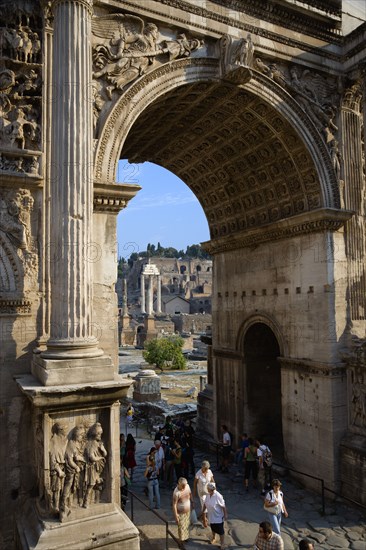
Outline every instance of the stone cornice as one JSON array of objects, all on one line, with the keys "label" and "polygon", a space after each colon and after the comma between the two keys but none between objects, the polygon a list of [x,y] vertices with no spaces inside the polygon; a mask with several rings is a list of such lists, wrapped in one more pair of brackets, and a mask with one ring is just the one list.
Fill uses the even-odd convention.
[{"label": "stone cornice", "polygon": [[218,348],[214,348],[213,347],[212,352],[213,357],[222,358],[230,360],[241,360],[243,359],[243,355],[240,351],[228,349]]},{"label": "stone cornice", "polygon": [[281,369],[292,370],[308,375],[318,375],[328,377],[342,377],[346,375],[346,367],[344,363],[338,363],[332,364],[328,363],[316,362],[311,360],[279,357],[278,360],[281,365]]},{"label": "stone cornice", "polygon": [[293,4],[276,2],[270,3],[266,0],[225,0],[212,0],[217,4],[223,5],[226,9],[231,9],[281,25],[286,21],[286,27],[311,36],[324,39],[340,39],[340,31],[335,27],[340,26],[340,13],[327,10],[329,14],[338,17],[335,19],[328,17],[324,9],[325,2],[317,2],[313,1],[307,2],[308,6],[313,6],[324,13],[312,12],[312,15],[308,15],[309,8]]},{"label": "stone cornice", "polygon": [[327,208],[323,208],[308,212],[283,220],[263,226],[251,231],[245,231],[202,243],[203,248],[211,255],[246,247],[255,246],[267,242],[290,238],[297,236],[316,232],[329,231],[336,231],[346,223],[352,216],[352,212]]},{"label": "stone cornice", "polygon": [[93,198],[94,212],[106,212],[118,214],[122,209],[126,207],[128,203],[137,193],[141,188],[139,185],[122,183],[123,184],[104,184],[100,182],[94,182],[94,196]]},{"label": "stone cornice", "polygon": [[306,4],[314,7],[327,13],[330,13],[341,17],[342,8],[341,7],[341,0],[299,0],[302,4]]},{"label": "stone cornice", "polygon": [[27,315],[31,314],[31,301],[24,299],[0,299],[0,316],[17,315]]},{"label": "stone cornice", "polygon": [[[171,24],[189,26],[218,37],[217,29],[209,25],[210,20],[251,33],[254,36],[259,36],[269,40],[274,43],[277,43],[305,51],[319,57],[323,57],[337,62],[340,61],[341,51],[337,54],[331,51],[311,45],[303,41],[294,39],[245,22],[225,15],[219,12],[209,10],[198,5],[193,5],[183,0],[158,0],[163,4],[196,15],[205,19],[207,23],[201,24],[188,18],[173,16],[169,17]],[[343,37],[336,33],[322,35],[316,34],[316,26],[312,25],[310,35],[328,42],[337,43],[340,47],[343,41]],[[300,18],[295,27],[285,18],[278,17],[278,24],[281,25],[286,20],[286,28],[292,29],[303,34],[303,25]],[[149,15],[158,17],[163,15],[161,11],[145,6],[143,6],[143,10]],[[133,0],[124,0],[124,8],[131,11],[137,7],[141,10],[142,6],[137,6]],[[272,53],[276,51],[274,47],[272,49],[261,46],[261,49],[271,50]],[[97,0],[98,5],[104,5],[103,1]],[[254,7],[257,0],[251,0]],[[165,12],[164,17],[168,17]],[[221,0],[225,3],[227,0]]]}]

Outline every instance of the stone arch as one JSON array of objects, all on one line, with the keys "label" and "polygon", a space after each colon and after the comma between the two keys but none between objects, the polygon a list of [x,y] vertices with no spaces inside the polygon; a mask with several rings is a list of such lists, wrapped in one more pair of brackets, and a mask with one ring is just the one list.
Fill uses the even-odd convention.
[{"label": "stone arch", "polygon": [[239,377],[239,383],[244,394],[243,409],[240,413],[244,418],[248,431],[270,446],[275,451],[277,456],[281,456],[283,449],[282,404],[282,386],[281,367],[277,356],[282,355],[284,345],[278,325],[268,315],[256,315],[247,320],[242,327],[238,344],[241,349],[242,361]]},{"label": "stone arch", "polygon": [[273,317],[264,312],[260,312],[250,316],[242,323],[238,331],[236,342],[236,349],[243,357],[244,349],[244,339],[246,334],[250,327],[254,325],[259,323],[268,326],[274,334],[276,338],[279,345],[280,351],[280,355],[287,357],[288,355],[288,347],[286,342],[283,336],[279,325]]},{"label": "stone arch", "polygon": [[[280,208],[264,209],[256,208],[248,222],[239,222],[229,206],[226,213],[216,212],[214,204],[207,204],[209,200],[203,197],[199,185],[195,186],[186,181],[184,169],[185,162],[180,158],[164,166],[175,173],[189,185],[203,206],[210,225],[211,238],[223,236],[239,230],[246,230],[259,224],[266,224],[306,211],[322,208],[339,208],[340,203],[338,186],[329,153],[317,129],[295,100],[282,88],[266,76],[254,70],[250,81],[238,87],[220,80],[218,59],[191,58],[172,62],[164,65],[142,77],[125,92],[116,103],[102,128],[95,155],[95,180],[104,183],[114,183],[118,160],[125,145],[127,136],[139,117],[155,102],[182,87],[201,85],[200,91],[211,86],[229,88],[242,95],[244,101],[255,98],[259,100],[262,113],[256,113],[257,120],[265,120],[268,113],[273,117],[273,124],[284,124],[292,130],[292,135],[277,139],[276,129],[272,129],[271,144],[272,148],[279,147],[286,157],[291,147],[297,146],[297,153],[288,159],[292,168],[302,164],[311,166],[311,170],[302,178],[299,170],[293,170],[295,188],[301,180],[301,191],[296,205],[282,204]],[[125,155],[133,162],[140,162],[147,159],[138,156],[136,143],[131,143]],[[228,219],[227,223],[220,223],[220,217]],[[220,197],[213,197],[213,201],[220,202]],[[286,139],[293,140],[293,143],[286,143]],[[159,164],[159,158],[151,160]],[[293,195],[288,189],[283,192]],[[279,115],[277,121],[274,112]]]}]

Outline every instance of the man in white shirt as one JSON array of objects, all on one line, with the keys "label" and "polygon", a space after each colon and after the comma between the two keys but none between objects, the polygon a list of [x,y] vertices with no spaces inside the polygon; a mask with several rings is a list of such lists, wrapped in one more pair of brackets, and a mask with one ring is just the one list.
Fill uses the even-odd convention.
[{"label": "man in white shirt", "polygon": [[224,523],[227,519],[227,512],[225,502],[223,497],[216,489],[216,484],[210,481],[207,485],[208,493],[205,500],[203,508],[203,523],[204,527],[210,526],[212,534],[211,545],[215,543],[216,534],[220,535],[220,549],[223,550],[227,548],[224,543],[225,536],[224,527]]},{"label": "man in white shirt", "polygon": [[165,464],[165,453],[160,440],[154,440],[154,445],[156,449],[155,458],[155,462],[156,466],[159,470],[159,475],[160,479],[164,479],[163,472],[164,472]]}]

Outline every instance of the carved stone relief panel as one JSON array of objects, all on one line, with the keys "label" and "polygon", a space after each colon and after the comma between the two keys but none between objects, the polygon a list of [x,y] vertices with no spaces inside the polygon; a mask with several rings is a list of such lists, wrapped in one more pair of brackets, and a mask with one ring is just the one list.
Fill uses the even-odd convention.
[{"label": "carved stone relief panel", "polygon": [[345,362],[347,366],[348,405],[348,414],[349,428],[351,432],[361,434],[366,436],[366,341],[353,336],[349,348],[342,358]]},{"label": "carved stone relief panel", "polygon": [[0,171],[18,175],[26,173],[34,176],[40,174],[39,158],[41,147],[41,97],[42,75],[42,46],[41,42],[42,30],[41,18],[34,15],[34,9],[31,13],[12,4],[11,9],[8,4],[0,7],[0,58],[1,62],[0,79]]},{"label": "carved stone relief panel", "polygon": [[[8,300],[12,300],[26,297],[27,291],[35,288],[38,270],[38,264],[37,243],[32,235],[31,218],[34,202],[31,192],[27,189],[16,189],[0,188],[0,297],[0,313],[10,313]],[[21,306],[20,301],[16,306]],[[19,310],[18,312],[27,312]]]},{"label": "carved stone relief panel", "polygon": [[335,170],[338,178],[340,177],[340,157],[337,137],[338,127],[336,121],[338,115],[341,97],[340,95],[339,84],[336,77],[326,76],[322,75],[307,68],[305,69],[295,65],[291,65],[279,64],[272,61],[265,61],[261,58],[257,57],[253,64],[254,68],[270,78],[289,93],[298,103],[303,110],[310,118],[319,131],[331,154]]},{"label": "carved stone relief panel", "polygon": [[87,508],[95,504],[108,501],[108,492],[106,488],[106,477],[109,471],[107,465],[108,453],[103,442],[103,426],[107,423],[104,417],[95,411],[89,411],[83,415],[78,413],[71,416],[63,415],[57,418],[46,416],[45,440],[41,450],[44,454],[44,467],[39,480],[40,486],[44,485],[45,489],[43,504],[45,513],[56,515],[63,522],[72,519],[80,508]]},{"label": "carved stone relief panel", "polygon": [[94,127],[97,131],[98,120],[106,104],[106,109],[110,109],[110,101],[116,99],[115,93],[120,94],[134,81],[153,68],[159,65],[175,59],[188,57],[203,45],[202,41],[196,38],[189,38],[183,33],[178,33],[174,36],[162,36],[157,25],[151,22],[146,22],[140,17],[119,13],[95,16],[92,21],[93,43],[93,73],[94,81],[92,93],[93,98]]}]

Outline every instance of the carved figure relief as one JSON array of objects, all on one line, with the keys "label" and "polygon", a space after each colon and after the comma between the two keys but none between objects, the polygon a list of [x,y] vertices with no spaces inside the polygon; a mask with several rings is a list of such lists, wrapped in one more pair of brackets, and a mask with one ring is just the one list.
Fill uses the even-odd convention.
[{"label": "carved figure relief", "polygon": [[[31,156],[26,150],[39,151],[41,146],[41,85],[42,81],[41,48],[41,26],[40,19],[15,9],[10,10],[3,5],[0,9],[0,20],[6,22],[6,26],[0,27],[0,57],[1,61],[0,78],[0,148],[17,151],[24,151],[24,155],[16,160],[12,159],[7,161],[2,158],[0,164],[0,169],[16,173],[25,173],[31,168]],[[31,174],[35,175],[34,165]],[[27,162],[28,154],[30,161]]]},{"label": "carved figure relief", "polygon": [[48,511],[52,513],[59,513],[60,522],[64,522],[72,513],[72,510],[78,507],[86,508],[95,503],[99,502],[101,493],[104,487],[104,481],[102,476],[106,463],[107,452],[102,441],[103,428],[100,423],[96,422],[90,426],[88,422],[83,422],[74,426],[67,435],[67,425],[62,421],[56,421],[52,427],[49,448],[49,482],[45,484],[47,491]]},{"label": "carved figure relief", "polygon": [[32,209],[34,200],[29,191],[22,189],[16,192],[3,189],[0,193],[0,231],[4,233],[9,240],[18,248],[26,250],[30,250],[30,213]]},{"label": "carved figure relief", "polygon": [[83,485],[85,469],[85,460],[84,456],[85,440],[85,427],[82,425],[78,425],[73,428],[64,454],[65,470],[65,478],[61,503],[60,516],[61,522],[71,513],[71,509],[74,504],[82,505],[83,501]]},{"label": "carved figure relief", "polygon": [[279,69],[275,63],[267,64],[258,57],[255,61],[255,68],[273,80],[290,93],[313,122],[321,134],[324,141],[328,146],[332,155],[333,151],[333,162],[338,178],[340,170],[340,158],[337,150],[338,144],[335,135],[338,130],[335,120],[337,114],[340,98],[337,85],[335,82],[307,69],[302,71],[296,66],[287,67]]},{"label": "carved figure relief", "polygon": [[[38,257],[36,247],[31,235],[31,216],[34,200],[29,190],[21,189],[16,191],[3,188],[0,193],[0,291],[6,293],[11,292],[12,298],[24,298],[28,290],[35,287],[38,270]],[[6,313],[7,309],[6,302],[0,308],[0,313]],[[23,272],[23,278],[19,276]]]},{"label": "carved figure relief", "polygon": [[113,91],[123,91],[126,86],[144,74],[148,69],[154,65],[156,58],[165,56],[167,60],[171,61],[180,57],[186,57],[203,44],[199,39],[189,39],[183,34],[178,35],[176,40],[161,40],[158,28],[155,24],[150,22],[146,24],[141,18],[131,15],[113,14],[94,18],[92,24],[93,34],[98,37],[104,39],[103,43],[97,44],[93,49],[94,78],[104,80],[108,83],[105,89],[107,97],[111,100]]},{"label": "carved figure relief", "polygon": [[225,35],[221,38],[219,43],[220,49],[220,68],[221,76],[225,77],[232,73],[236,72],[240,68],[245,67],[247,68],[252,66],[254,53],[254,45],[250,34],[248,34],[246,38],[242,38],[236,41],[233,40],[231,36]]},{"label": "carved figure relief", "polygon": [[63,488],[65,476],[65,451],[67,443],[66,432],[66,426],[60,422],[56,422],[52,428],[52,435],[50,443],[49,459],[50,463],[50,478],[51,500],[51,506],[54,511],[59,511],[60,499]]},{"label": "carved figure relief", "polygon": [[352,407],[351,420],[351,425],[358,426],[366,429],[366,386],[364,378],[361,374],[355,376],[355,380],[352,386],[352,392],[351,403]]},{"label": "carved figure relief", "polygon": [[85,488],[83,506],[85,509],[93,502],[99,502],[100,493],[103,489],[103,479],[102,475],[106,462],[107,452],[101,439],[103,431],[101,424],[97,422],[88,430],[88,438],[85,450],[86,465],[85,474]]}]

